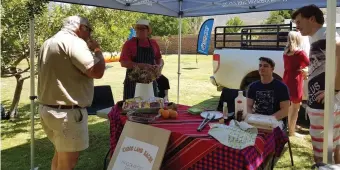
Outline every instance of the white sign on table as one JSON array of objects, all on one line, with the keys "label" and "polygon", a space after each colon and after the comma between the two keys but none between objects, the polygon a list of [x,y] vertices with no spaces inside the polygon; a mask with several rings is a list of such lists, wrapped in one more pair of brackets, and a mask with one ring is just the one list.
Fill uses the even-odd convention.
[{"label": "white sign on table", "polygon": [[126,137],[121,147],[121,149],[118,155],[113,167],[112,170],[152,170],[153,164],[158,151],[159,147],[140,141],[133,139],[129,137]]},{"label": "white sign on table", "polygon": [[163,159],[166,149],[171,132],[167,130],[160,128],[155,127],[148,125],[127,121],[125,125],[116,147],[107,170],[159,170],[161,167]]}]

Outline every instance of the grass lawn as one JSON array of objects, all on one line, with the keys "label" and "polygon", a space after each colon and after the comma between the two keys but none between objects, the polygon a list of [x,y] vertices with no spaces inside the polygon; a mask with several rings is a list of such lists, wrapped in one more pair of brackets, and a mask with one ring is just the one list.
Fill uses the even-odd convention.
[{"label": "grass lawn", "polygon": [[[30,122],[29,115],[30,111],[29,90],[29,80],[26,80],[23,88],[19,110],[22,118],[14,122],[1,121],[1,168],[5,170],[21,170],[30,168]],[[210,82],[209,79],[212,73],[212,56],[198,56],[198,61],[196,64],[196,55],[183,55],[181,62],[180,103],[186,105],[215,108],[219,99],[220,94]],[[105,155],[109,147],[109,123],[104,119],[93,116],[89,116],[89,124],[90,146],[87,150],[81,153],[80,159],[76,169],[81,170],[93,170],[102,169]],[[41,127],[39,119],[35,118],[35,165],[40,169],[45,170],[50,169],[50,164],[53,154],[53,147],[46,137]],[[311,138],[306,134],[304,137],[292,137],[291,139],[294,157],[295,169],[310,169],[312,162]],[[122,99],[123,85],[123,79],[125,75],[125,69],[121,68],[119,63],[110,63],[103,78],[99,80],[95,80],[95,85],[110,85],[116,102]],[[164,56],[165,64],[163,71],[170,81],[171,90],[169,91],[170,100],[176,102],[177,94],[177,55]],[[15,78],[8,78],[6,79],[1,79],[1,99],[3,104],[8,107],[14,91],[15,85]],[[279,160],[275,169],[291,169],[288,149]]]}]

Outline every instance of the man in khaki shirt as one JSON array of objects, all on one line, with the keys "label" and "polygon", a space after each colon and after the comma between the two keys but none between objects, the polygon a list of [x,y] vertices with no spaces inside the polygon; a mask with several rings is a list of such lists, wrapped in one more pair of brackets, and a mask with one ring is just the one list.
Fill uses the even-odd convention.
[{"label": "man in khaki shirt", "polygon": [[79,156],[79,152],[89,147],[89,143],[86,107],[91,105],[93,97],[93,92],[94,88],[93,81],[94,78],[98,79],[103,76],[105,68],[105,62],[99,45],[96,41],[91,39],[92,27],[87,19],[79,16],[70,16],[64,20],[63,28],[59,32],[49,39],[45,41],[41,48],[38,64],[38,94],[39,110],[42,126],[48,137],[55,147],[55,153],[52,161],[51,170],[70,170],[74,168],[77,162]]}]

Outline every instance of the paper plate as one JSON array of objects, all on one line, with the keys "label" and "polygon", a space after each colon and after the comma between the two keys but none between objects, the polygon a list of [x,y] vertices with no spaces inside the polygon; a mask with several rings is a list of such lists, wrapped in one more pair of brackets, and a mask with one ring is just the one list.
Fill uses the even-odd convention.
[{"label": "paper plate", "polygon": [[215,115],[215,118],[213,119],[219,119],[223,117],[223,114],[221,112],[217,111],[205,111],[200,114],[203,118],[206,118],[209,112],[210,114],[208,118],[212,118],[213,115]]}]

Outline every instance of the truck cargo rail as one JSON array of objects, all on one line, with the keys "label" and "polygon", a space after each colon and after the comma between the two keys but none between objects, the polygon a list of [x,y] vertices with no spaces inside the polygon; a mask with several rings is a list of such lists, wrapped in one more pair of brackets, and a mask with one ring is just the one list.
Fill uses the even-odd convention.
[{"label": "truck cargo rail", "polygon": [[292,30],[292,23],[288,24],[284,24],[264,25],[258,25],[236,26],[221,26],[215,27],[214,34],[214,45],[215,49],[231,48],[235,49],[252,50],[282,50],[285,48],[287,41],[287,37],[290,30]]}]

